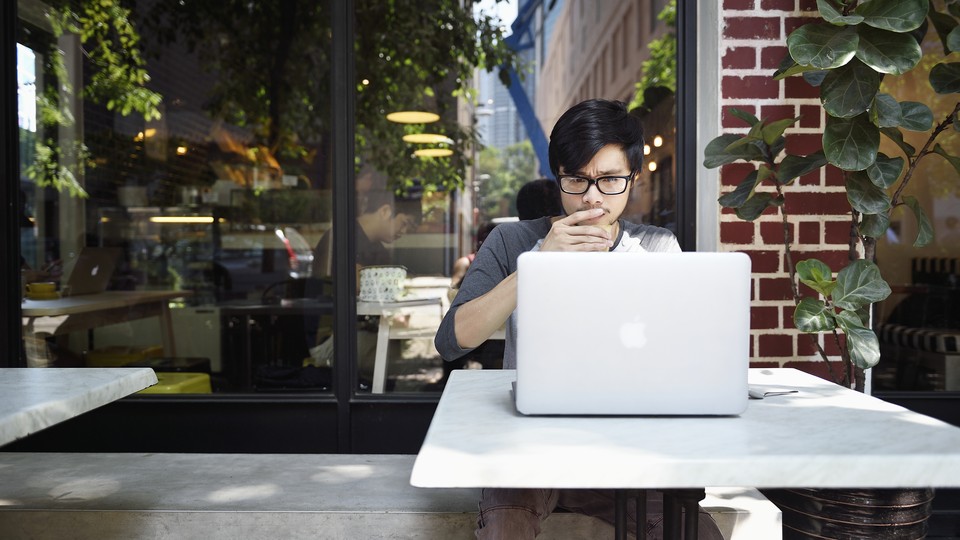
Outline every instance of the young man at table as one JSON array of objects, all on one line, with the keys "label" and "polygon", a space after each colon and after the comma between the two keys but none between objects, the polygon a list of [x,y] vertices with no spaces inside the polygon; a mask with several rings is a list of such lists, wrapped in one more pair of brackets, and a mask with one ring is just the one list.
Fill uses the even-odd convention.
[{"label": "young man at table", "polygon": [[[503,367],[508,369],[516,366],[515,338],[517,329],[513,315],[517,302],[517,257],[525,251],[680,251],[680,246],[671,232],[654,226],[630,223],[620,218],[629,198],[629,189],[641,169],[643,154],[642,127],[621,102],[594,99],[575,105],[561,116],[551,134],[549,149],[550,168],[558,180],[564,216],[501,224],[489,236],[480,249],[438,330],[434,344],[447,362],[455,360],[486,341],[495,331],[508,321]],[[479,508],[477,537],[483,539],[511,539],[534,538],[540,531],[541,523],[556,507],[597,517],[613,524],[614,500],[612,490],[483,489]],[[661,538],[662,502],[658,491],[648,494],[648,521],[644,538]],[[722,539],[711,516],[701,511],[699,538]],[[589,294],[591,276],[583,276],[582,282],[570,290],[558,294]],[[636,518],[631,503],[629,529],[635,534]],[[572,314],[578,316],[603,316],[599,314]],[[640,286],[635,283],[623,283],[624,287]]]}]

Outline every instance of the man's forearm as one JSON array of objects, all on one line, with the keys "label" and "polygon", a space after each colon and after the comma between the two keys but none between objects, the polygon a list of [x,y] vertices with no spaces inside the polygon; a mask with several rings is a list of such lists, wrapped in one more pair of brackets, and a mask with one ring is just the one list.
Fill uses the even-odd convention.
[{"label": "man's forearm", "polygon": [[515,273],[507,277],[487,293],[460,306],[454,315],[454,329],[459,347],[474,348],[480,345],[504,324],[516,307],[517,299],[517,277]]}]

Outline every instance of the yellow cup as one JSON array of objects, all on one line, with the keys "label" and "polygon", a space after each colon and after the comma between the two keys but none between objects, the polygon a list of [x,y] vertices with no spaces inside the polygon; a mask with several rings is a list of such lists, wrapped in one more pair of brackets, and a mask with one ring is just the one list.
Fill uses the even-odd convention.
[{"label": "yellow cup", "polygon": [[57,296],[56,286],[56,282],[35,282],[26,284],[26,294],[28,298],[35,299],[47,299]]}]

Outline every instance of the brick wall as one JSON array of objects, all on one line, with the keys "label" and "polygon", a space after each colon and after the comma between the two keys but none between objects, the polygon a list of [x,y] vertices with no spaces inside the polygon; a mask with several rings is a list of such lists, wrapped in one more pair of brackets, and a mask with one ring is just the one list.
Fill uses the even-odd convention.
[{"label": "brick wall", "polygon": [[[801,120],[787,131],[787,152],[807,154],[820,149],[823,120],[817,89],[809,86],[800,76],[774,82],[772,75],[786,54],[786,38],[790,32],[817,14],[816,0],[721,0],[721,125],[724,132],[745,132],[749,129],[743,122],[728,113],[729,108],[735,107],[769,120],[801,116]],[[752,365],[794,367],[827,377],[826,367],[818,355],[811,336],[799,333],[792,325],[793,303],[783,245],[783,226],[780,214],[771,208],[754,222],[741,221],[731,210],[723,209],[719,230],[721,250],[742,251],[751,256],[754,271],[751,334]],[[850,209],[843,192],[843,178],[838,170],[829,166],[801,178],[788,188],[786,208],[790,216],[789,232],[793,240],[794,262],[815,255],[837,271],[847,261]],[[740,161],[723,167],[720,173],[721,192],[731,191],[753,167]],[[834,340],[819,337],[827,352],[838,358]]]}]

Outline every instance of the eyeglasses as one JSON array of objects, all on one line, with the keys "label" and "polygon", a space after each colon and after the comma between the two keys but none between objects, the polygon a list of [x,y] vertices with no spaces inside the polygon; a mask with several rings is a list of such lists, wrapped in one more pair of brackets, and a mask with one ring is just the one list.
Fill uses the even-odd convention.
[{"label": "eyeglasses", "polygon": [[625,192],[633,173],[626,176],[604,176],[596,178],[590,178],[574,175],[559,175],[558,180],[559,187],[564,193],[577,195],[585,193],[588,191],[591,185],[595,185],[600,193],[606,195],[617,195]]}]

